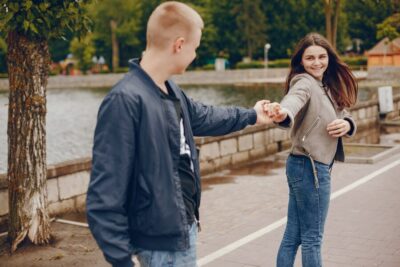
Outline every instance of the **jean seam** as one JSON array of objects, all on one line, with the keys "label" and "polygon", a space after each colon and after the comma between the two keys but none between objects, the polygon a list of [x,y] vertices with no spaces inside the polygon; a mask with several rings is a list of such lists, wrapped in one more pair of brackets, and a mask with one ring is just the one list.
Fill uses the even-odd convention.
[{"label": "jean seam", "polygon": [[[317,188],[317,193],[318,199],[317,203],[318,207],[318,233],[317,240],[320,244],[321,245],[320,239],[320,235],[322,235],[322,220],[321,201],[320,197],[321,197],[319,188]],[[318,252],[317,258],[318,266],[321,266],[320,257],[320,249]]]}]

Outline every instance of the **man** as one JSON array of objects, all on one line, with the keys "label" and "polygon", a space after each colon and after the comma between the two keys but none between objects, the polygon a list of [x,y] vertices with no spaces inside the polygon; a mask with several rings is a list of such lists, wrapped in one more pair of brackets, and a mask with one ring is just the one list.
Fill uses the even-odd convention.
[{"label": "man", "polygon": [[262,109],[267,100],[257,102],[253,110],[235,107],[221,108],[201,104],[189,99],[181,89],[169,78],[173,75],[183,73],[196,56],[196,49],[200,43],[203,21],[196,11],[182,3],[172,1],[162,3],[153,12],[148,21],[146,50],[141,60],[130,60],[130,72],[115,86],[105,98],[99,110],[94,140],[92,174],[87,196],[87,211],[89,226],[107,261],[114,266],[133,266],[131,255],[136,254],[142,266],[183,266],[187,267],[196,266],[196,238],[198,226],[201,189],[200,178],[199,161],[193,136],[211,136],[227,134],[255,123],[266,123],[271,122]]}]

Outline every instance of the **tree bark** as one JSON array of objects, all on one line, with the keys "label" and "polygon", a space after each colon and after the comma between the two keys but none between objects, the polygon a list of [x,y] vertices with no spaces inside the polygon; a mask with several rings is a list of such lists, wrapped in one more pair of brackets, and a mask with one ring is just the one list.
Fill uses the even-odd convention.
[{"label": "tree bark", "polygon": [[8,64],[9,84],[8,142],[8,170],[9,208],[9,239],[11,243],[11,252],[15,251],[20,243],[27,238],[35,244],[41,244],[48,243],[50,236],[50,225],[47,206],[46,174],[47,170],[46,161],[46,130],[45,126],[46,106],[46,90],[50,59],[47,40],[32,40],[16,32],[9,32],[7,39],[8,49],[7,60]]},{"label": "tree bark", "polygon": [[332,40],[332,20],[331,21],[332,17],[331,1],[333,0],[324,0],[325,12],[326,31],[326,36],[328,41],[333,45]]},{"label": "tree bark", "polygon": [[113,72],[117,72],[116,71],[119,66],[119,45],[118,40],[116,34],[117,25],[116,21],[112,20],[110,22],[111,31],[112,47],[112,66]]},{"label": "tree bark", "polygon": [[325,15],[326,29],[326,34],[327,40],[331,43],[334,48],[336,48],[337,32],[338,21],[340,13],[340,0],[324,0]]},{"label": "tree bark", "polygon": [[337,38],[337,33],[338,21],[340,13],[340,0],[336,0],[335,12],[334,15],[333,19],[332,34],[332,43],[334,47],[335,48],[336,48]]}]

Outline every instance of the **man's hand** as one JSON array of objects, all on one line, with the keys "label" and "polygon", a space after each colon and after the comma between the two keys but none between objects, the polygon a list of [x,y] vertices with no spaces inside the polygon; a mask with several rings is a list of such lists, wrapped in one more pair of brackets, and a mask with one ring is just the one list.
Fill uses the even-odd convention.
[{"label": "man's hand", "polygon": [[256,125],[273,123],[272,122],[272,121],[265,110],[265,106],[269,104],[271,102],[268,100],[261,100],[257,102],[256,103],[254,107],[254,108],[257,114],[257,118]]},{"label": "man's hand", "polygon": [[267,113],[270,119],[272,119],[272,121],[277,123],[281,122],[285,120],[287,116],[287,110],[286,110],[282,108],[281,107],[279,103],[273,102],[275,103],[270,103],[264,106],[265,110]]},{"label": "man's hand", "polygon": [[341,137],[345,135],[349,132],[351,128],[350,124],[347,120],[341,119],[337,119],[327,125],[327,130],[330,136],[335,137]]}]

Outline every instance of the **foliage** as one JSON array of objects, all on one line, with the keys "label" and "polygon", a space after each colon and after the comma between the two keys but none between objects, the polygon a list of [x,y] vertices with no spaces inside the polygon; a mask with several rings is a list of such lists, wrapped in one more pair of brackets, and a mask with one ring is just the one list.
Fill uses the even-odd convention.
[{"label": "foliage", "polygon": [[195,60],[192,65],[196,67],[197,66],[201,66],[207,64],[211,60],[217,56],[218,51],[215,44],[217,37],[217,31],[215,26],[212,22],[212,15],[211,11],[214,4],[212,0],[202,0],[198,1],[187,1],[189,6],[190,6],[198,12],[202,18],[204,22],[204,28],[202,32],[201,46],[197,50],[197,56]]},{"label": "foliage", "polygon": [[217,37],[214,43],[215,44],[215,48],[218,54],[222,54],[226,57],[228,57],[230,62],[234,64],[242,59],[242,52],[240,43],[238,41],[240,37],[240,33],[238,30],[237,25],[236,16],[233,11],[236,7],[240,1],[236,0],[218,0],[220,1],[214,1],[211,11],[210,9],[212,23],[216,29],[216,35]]},{"label": "foliage", "polygon": [[393,40],[400,36],[400,13],[397,13],[387,18],[381,23],[377,25],[377,39],[382,39],[388,36],[389,40]]},{"label": "foliage", "polygon": [[241,54],[246,56],[252,59],[254,51],[263,47],[267,40],[266,35],[266,19],[265,15],[260,8],[261,4],[260,0],[243,0],[240,4],[235,6],[234,12],[236,16],[236,21],[238,29],[241,33],[239,41],[245,49]]},{"label": "foliage", "polygon": [[277,60],[272,60],[268,61],[268,67],[271,68],[286,68],[290,66],[290,61],[292,60],[288,59],[275,59]]},{"label": "foliage", "polygon": [[[263,68],[266,66],[265,65],[264,61],[251,61],[249,62],[240,62],[236,64],[236,68],[239,69],[244,69],[259,68]],[[290,65],[290,59],[285,58],[285,59],[268,60],[268,68],[288,68]]]},{"label": "foliage", "polygon": [[200,67],[196,68],[196,70],[215,70],[215,65],[210,63],[207,64]]},{"label": "foliage", "polygon": [[236,69],[251,69],[260,68],[264,68],[265,66],[263,61],[251,61],[249,62],[240,62],[236,64]]},{"label": "foliage", "polygon": [[294,50],[295,46],[300,39],[310,32],[318,32],[322,34],[324,33],[325,27],[323,7],[323,1],[301,0],[288,0],[284,1],[276,0],[271,0],[269,1],[263,1],[263,9],[267,16],[267,41],[272,45],[268,55],[273,59],[278,58],[290,57]]},{"label": "foliage", "polygon": [[4,73],[7,72],[6,57],[7,45],[4,39],[0,37],[0,73]]},{"label": "foliage", "polygon": [[349,66],[354,68],[355,67],[366,66],[367,64],[367,57],[365,56],[360,56],[346,57],[344,56],[340,58]]},{"label": "foliage", "polygon": [[110,24],[111,20],[116,21],[116,35],[119,45],[119,57],[125,59],[121,61],[123,66],[127,66],[129,58],[135,57],[139,57],[141,54],[143,43],[145,39],[141,40],[138,33],[143,25],[140,25],[140,21],[142,13],[141,8],[149,3],[137,0],[103,0],[94,3],[89,6],[89,14],[94,23],[93,37],[96,50],[98,56],[104,56],[108,65],[111,65],[112,50],[111,29]]},{"label": "foliage", "polygon": [[14,31],[32,38],[47,39],[53,37],[63,37],[66,31],[75,32],[78,36],[82,36],[87,32],[90,27],[90,21],[85,12],[85,7],[91,0],[82,0],[78,1],[74,0],[55,1],[49,0],[28,0],[24,1],[16,0],[0,0],[0,30],[5,32]]},{"label": "foliage", "polygon": [[69,34],[66,34],[65,38],[51,38],[48,43],[49,43],[49,48],[51,56],[52,61],[54,62],[58,62],[62,60],[65,60],[67,56],[70,52],[70,44],[72,40],[74,37],[72,33],[67,33]]},{"label": "foliage", "polygon": [[351,40],[356,38],[362,40],[361,49],[366,50],[371,48],[376,44],[378,40],[376,35],[377,29],[377,24],[381,22],[386,18],[391,15],[394,9],[394,0],[348,0],[344,2],[344,11],[348,16],[348,30]]},{"label": "foliage", "polygon": [[81,39],[75,38],[72,40],[70,49],[74,57],[74,58],[78,60],[78,68],[85,73],[91,68],[93,64],[92,59],[95,54],[95,48],[93,44],[92,37],[90,34],[85,37]]}]

